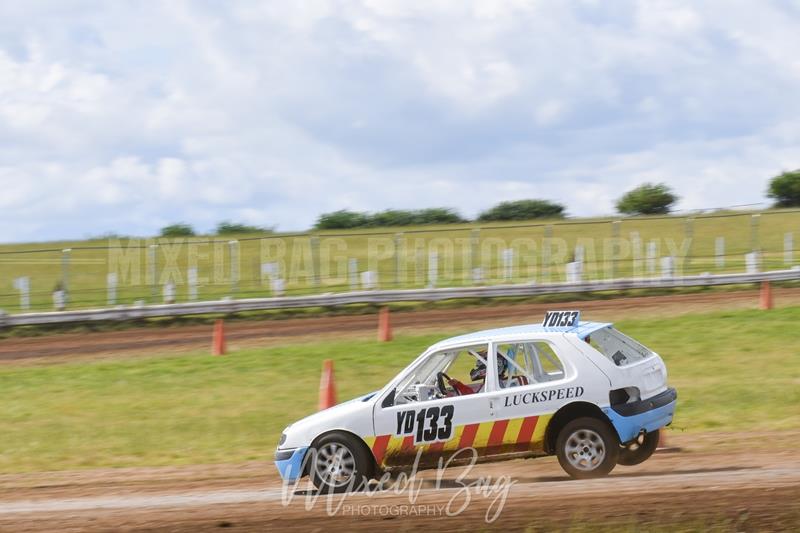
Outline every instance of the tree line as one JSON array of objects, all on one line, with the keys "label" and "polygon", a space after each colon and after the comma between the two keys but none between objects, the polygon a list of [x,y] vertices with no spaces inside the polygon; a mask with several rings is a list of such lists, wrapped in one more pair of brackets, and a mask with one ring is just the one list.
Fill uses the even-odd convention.
[{"label": "tree line", "polygon": [[[415,210],[399,210],[393,209],[371,213],[342,210],[320,215],[314,227],[319,230],[401,226],[459,223],[466,223],[472,221],[461,216],[456,210],[449,208],[430,208]],[[540,218],[563,218],[565,213],[565,206],[545,200],[520,200],[509,202],[503,202],[480,214],[476,220],[483,221],[526,220]]]},{"label": "tree line", "polygon": [[[441,207],[412,210],[391,209],[372,213],[342,210],[321,214],[313,227],[318,230],[339,230],[346,229],[466,223],[473,221],[461,216],[455,209]],[[679,198],[665,183],[644,183],[621,196],[615,203],[618,212],[627,215],[661,215],[670,213]],[[566,217],[566,207],[558,203],[541,199],[526,199],[502,202],[487,210],[480,213],[474,221],[485,222],[543,219],[558,219]],[[775,201],[774,207],[800,207],[800,169],[789,172],[784,172],[770,180],[767,195]],[[214,233],[219,236],[252,233],[270,233],[273,229],[226,221],[219,223]],[[161,237],[195,236],[195,230],[188,224],[170,224],[161,230]]]},{"label": "tree line", "polygon": [[[227,221],[223,221],[218,224],[212,234],[219,236],[223,236],[247,234],[255,234],[272,233],[275,228],[267,227],[262,227]],[[160,237],[190,237],[198,235],[193,226],[185,223],[175,223],[164,227],[160,232]]]}]

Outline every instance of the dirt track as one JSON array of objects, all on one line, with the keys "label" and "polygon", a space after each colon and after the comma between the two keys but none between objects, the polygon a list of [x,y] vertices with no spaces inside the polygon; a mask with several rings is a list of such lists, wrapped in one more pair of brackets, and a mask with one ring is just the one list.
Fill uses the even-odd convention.
[{"label": "dirt track", "polygon": [[[540,321],[545,310],[554,308],[580,308],[586,318],[598,320],[617,320],[645,313],[664,316],[724,309],[755,308],[758,303],[758,291],[749,290],[733,292],[714,292],[694,294],[628,298],[560,303],[510,304],[392,313],[393,328],[400,333],[465,329],[475,326],[491,326]],[[22,360],[51,360],[128,355],[207,349],[210,344],[211,326],[201,325],[165,328],[140,328],[107,332],[61,334],[42,337],[0,339],[0,362],[18,362]],[[227,340],[234,347],[255,346],[290,341],[348,337],[370,337],[375,334],[377,319],[372,315],[357,315],[253,321],[230,321],[227,326]],[[800,289],[776,289],[775,298],[777,305],[800,304]]]},{"label": "dirt track", "polygon": [[[716,434],[687,437],[670,432],[670,443],[685,448],[681,453],[659,454],[638,467],[618,467],[607,480],[569,481],[553,458],[484,465],[469,473],[465,482],[508,475],[515,481],[497,521],[487,525],[484,519],[493,499],[474,495],[466,510],[456,516],[445,516],[443,507],[454,499],[451,510],[463,503],[457,471],[447,471],[438,490],[430,476],[413,504],[407,494],[380,493],[376,496],[354,495],[345,500],[347,507],[329,516],[322,501],[308,511],[301,493],[286,508],[282,503],[281,484],[271,464],[263,462],[235,465],[118,469],[0,476],[0,531],[216,531],[222,528],[240,531],[425,530],[444,531],[498,529],[509,531],[600,530],[706,530],[714,526],[723,531],[800,531],[800,462],[795,451],[800,431],[764,435]],[[143,354],[208,348],[210,327],[194,326],[0,340],[0,360],[10,364],[63,361],[87,357],[133,357]],[[229,340],[233,347],[344,336],[370,338],[375,334],[375,316],[341,316],[306,319],[230,322]],[[617,319],[641,315],[666,315],[757,306],[757,291],[731,292],[564,303],[556,307],[579,307],[589,319]],[[397,332],[437,331],[537,321],[551,304],[518,304],[392,314]],[[776,293],[777,305],[800,304],[800,289],[781,290]]]},{"label": "dirt track", "polygon": [[[800,465],[792,448],[800,432],[771,434],[767,439],[732,435],[708,435],[700,438],[674,437],[671,443],[685,447],[683,452],[658,454],[638,467],[618,467],[607,480],[569,481],[552,458],[478,466],[459,481],[462,470],[446,471],[437,489],[434,473],[422,473],[426,481],[412,504],[407,493],[348,496],[341,508],[330,517],[322,500],[306,511],[304,493],[297,492],[289,506],[282,505],[280,483],[270,464],[150,469],[130,469],[66,473],[0,476],[0,531],[106,531],[131,530],[212,531],[222,527],[240,531],[418,530],[423,527],[440,531],[495,529],[513,530],[550,530],[581,525],[622,524],[644,529],[681,527],[702,530],[715,524],[725,531],[796,531],[800,523]],[[445,508],[455,512],[466,500],[460,487],[491,475],[492,485],[504,473],[514,480],[498,519],[487,525],[484,518],[498,510],[499,489],[485,497],[473,492],[465,511],[455,516],[445,516]]]}]

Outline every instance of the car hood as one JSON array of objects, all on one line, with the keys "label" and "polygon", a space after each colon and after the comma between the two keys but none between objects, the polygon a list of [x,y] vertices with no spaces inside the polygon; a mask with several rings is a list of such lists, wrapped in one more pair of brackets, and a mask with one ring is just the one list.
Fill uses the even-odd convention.
[{"label": "car hood", "polygon": [[362,436],[368,433],[372,433],[372,410],[373,404],[372,400],[376,393],[375,391],[310,415],[288,426],[284,431],[286,438],[281,448],[285,449],[309,446],[314,439],[322,433],[334,430],[343,430]]}]

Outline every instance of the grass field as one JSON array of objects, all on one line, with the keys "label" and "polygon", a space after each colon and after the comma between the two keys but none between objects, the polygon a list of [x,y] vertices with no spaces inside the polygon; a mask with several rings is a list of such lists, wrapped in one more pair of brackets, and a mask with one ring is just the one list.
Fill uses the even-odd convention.
[{"label": "grass field", "polygon": [[[202,354],[32,366],[0,366],[0,472],[51,470],[91,467],[189,464],[271,459],[280,431],[289,423],[315,410],[322,359],[331,358],[336,362],[339,399],[347,399],[380,387],[430,344],[448,334],[402,337],[387,345],[364,340],[243,350],[218,358]],[[626,320],[617,326],[662,354],[668,365],[671,384],[679,388],[680,404],[673,430],[686,432],[779,430],[800,427],[800,338],[797,334],[800,306],[768,312],[742,311],[689,315],[676,318]]]},{"label": "grass field", "polygon": [[[676,255],[676,268],[687,273],[744,271],[744,255],[755,248],[763,250],[765,269],[787,268],[784,258],[784,237],[788,233],[800,240],[800,210],[776,210],[762,212],[755,220],[752,212],[733,212],[691,217],[642,217],[621,219],[576,219],[519,223],[379,229],[294,235],[242,235],[233,254],[226,238],[200,238],[169,240],[126,239],[7,245],[0,246],[0,308],[8,312],[21,311],[20,298],[12,283],[17,276],[30,277],[32,310],[52,309],[52,291],[60,280],[66,277],[70,295],[69,308],[104,307],[108,301],[106,278],[109,273],[117,273],[119,282],[115,303],[130,304],[136,301],[161,302],[163,284],[174,283],[178,302],[188,300],[187,268],[197,267],[199,299],[271,295],[268,276],[262,275],[262,264],[275,262],[288,294],[347,290],[350,286],[349,259],[357,260],[357,271],[376,270],[380,287],[423,287],[429,283],[430,253],[437,253],[437,285],[455,286],[473,283],[473,267],[483,269],[483,283],[564,281],[565,263],[572,260],[576,244],[583,246],[585,278],[589,279],[650,274],[646,258],[647,242],[657,244],[656,257]],[[716,238],[725,237],[725,265],[718,265],[715,256]],[[504,249],[513,249],[512,270],[505,271],[501,257]],[[68,268],[62,267],[63,249],[70,249]],[[159,244],[153,251],[155,261],[151,261],[150,245]]]}]

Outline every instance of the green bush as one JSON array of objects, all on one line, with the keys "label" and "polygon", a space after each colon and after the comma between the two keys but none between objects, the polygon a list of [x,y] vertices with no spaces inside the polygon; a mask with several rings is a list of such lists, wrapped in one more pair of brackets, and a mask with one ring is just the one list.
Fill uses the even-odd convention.
[{"label": "green bush", "polygon": [[408,226],[416,224],[416,219],[414,212],[405,210],[390,210],[392,209],[372,214],[365,214],[366,225],[375,227],[398,226]]},{"label": "green bush", "polygon": [[530,199],[515,201],[503,202],[480,214],[478,220],[481,221],[496,221],[527,220],[541,218],[564,218],[565,207],[556,203],[545,200]]},{"label": "green bush", "polygon": [[365,214],[346,210],[341,210],[330,213],[320,215],[314,227],[321,230],[332,229],[346,229],[362,227],[366,227],[368,219]]},{"label": "green bush", "polygon": [[183,223],[177,223],[166,226],[160,230],[160,237],[188,237],[195,236],[196,233],[191,225]]},{"label": "green bush", "polygon": [[215,233],[219,235],[245,234],[252,233],[272,233],[272,228],[265,228],[227,221],[223,221],[218,224]]},{"label": "green bush", "polygon": [[452,209],[446,208],[429,208],[418,210],[398,210],[392,209],[374,213],[362,213],[343,210],[321,215],[315,225],[315,229],[344,229],[374,227],[409,226],[417,225],[461,223],[468,222]]},{"label": "green bush", "polygon": [[773,178],[770,182],[768,190],[768,197],[776,200],[775,207],[795,207],[800,206],[800,169],[789,172],[785,172]]},{"label": "green bush", "polygon": [[448,208],[429,208],[416,211],[417,220],[416,224],[440,224],[463,223],[469,222],[468,220],[461,217],[455,210]]},{"label": "green bush", "polygon": [[671,189],[665,184],[656,184],[646,183],[628,192],[618,200],[616,205],[618,212],[631,215],[645,215],[666,214],[670,212],[671,208],[677,201],[678,197],[672,193]]}]

